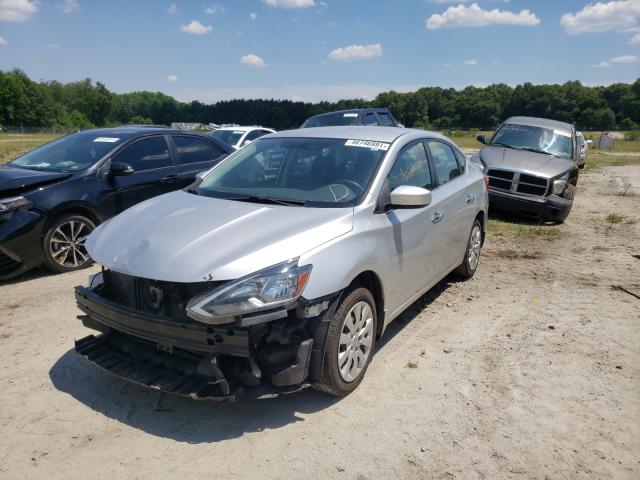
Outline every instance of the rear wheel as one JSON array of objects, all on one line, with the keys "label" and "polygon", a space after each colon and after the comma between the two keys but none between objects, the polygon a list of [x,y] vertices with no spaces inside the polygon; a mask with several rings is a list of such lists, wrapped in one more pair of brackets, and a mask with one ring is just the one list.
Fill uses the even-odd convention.
[{"label": "rear wheel", "polygon": [[473,224],[462,263],[456,268],[455,273],[463,279],[469,279],[473,277],[477,268],[479,262],[482,244],[482,226],[480,220],[476,218]]},{"label": "rear wheel", "polygon": [[375,346],[375,337],[377,318],[374,299],[370,291],[365,288],[352,288],[342,301],[330,321],[328,329],[323,360],[323,367],[321,379],[314,387],[323,392],[338,396],[344,396],[355,390],[362,380],[372,357],[372,353]]},{"label": "rear wheel", "polygon": [[84,244],[89,234],[95,229],[95,225],[89,218],[76,214],[66,214],[56,219],[49,227],[44,237],[43,246],[45,257],[45,264],[48,269],[59,273],[82,269],[88,267],[92,262]]}]

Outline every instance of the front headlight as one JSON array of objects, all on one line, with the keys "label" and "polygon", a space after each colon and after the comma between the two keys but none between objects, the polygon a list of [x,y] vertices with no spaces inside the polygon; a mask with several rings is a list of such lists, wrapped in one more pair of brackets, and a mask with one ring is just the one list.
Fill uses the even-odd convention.
[{"label": "front headlight", "polygon": [[204,323],[218,324],[232,322],[233,318],[245,314],[284,306],[298,299],[306,285],[312,268],[312,265],[297,266],[297,258],[265,269],[238,280],[207,293],[193,298],[187,304],[187,313],[191,318]]},{"label": "front headlight", "polygon": [[568,173],[563,176],[553,181],[552,188],[552,194],[557,195],[561,195],[564,191],[566,188],[569,175]]},{"label": "front headlight", "polygon": [[11,210],[15,210],[24,206],[28,206],[32,202],[23,197],[14,197],[12,198],[0,199],[0,214]]}]

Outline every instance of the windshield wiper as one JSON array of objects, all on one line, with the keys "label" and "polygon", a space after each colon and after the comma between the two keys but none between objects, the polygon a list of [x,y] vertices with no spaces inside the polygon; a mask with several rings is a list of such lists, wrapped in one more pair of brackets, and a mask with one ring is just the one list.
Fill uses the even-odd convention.
[{"label": "windshield wiper", "polygon": [[538,153],[542,154],[549,155],[559,158],[561,158],[552,153],[538,148],[530,147],[521,147],[521,150],[529,151],[531,152]]},{"label": "windshield wiper", "polygon": [[227,199],[231,200],[244,201],[248,202],[259,203],[274,204],[288,206],[298,205],[299,206],[304,206],[307,202],[303,200],[291,199],[284,199],[267,197],[251,196],[234,196]]},{"label": "windshield wiper", "polygon": [[494,142],[489,145],[491,146],[497,146],[504,147],[517,150],[521,150],[521,148],[519,147],[514,146],[498,142]]}]

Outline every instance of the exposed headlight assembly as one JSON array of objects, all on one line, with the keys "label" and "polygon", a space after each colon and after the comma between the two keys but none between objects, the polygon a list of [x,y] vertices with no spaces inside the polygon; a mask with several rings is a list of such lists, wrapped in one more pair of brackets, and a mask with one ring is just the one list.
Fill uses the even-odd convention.
[{"label": "exposed headlight assembly", "polygon": [[8,211],[15,210],[24,206],[30,205],[30,201],[23,197],[15,197],[11,198],[0,199],[0,214]]},{"label": "exposed headlight assembly", "polygon": [[562,194],[566,188],[568,179],[569,177],[569,173],[566,173],[566,174],[559,178],[553,181],[552,188],[552,194],[557,195],[562,195]]},{"label": "exposed headlight assembly", "polygon": [[285,306],[292,303],[299,298],[307,283],[312,267],[311,265],[297,266],[297,258],[265,269],[237,280],[205,294],[192,298],[187,305],[187,314],[192,318],[203,323],[218,324],[233,322],[240,315],[262,311]]}]

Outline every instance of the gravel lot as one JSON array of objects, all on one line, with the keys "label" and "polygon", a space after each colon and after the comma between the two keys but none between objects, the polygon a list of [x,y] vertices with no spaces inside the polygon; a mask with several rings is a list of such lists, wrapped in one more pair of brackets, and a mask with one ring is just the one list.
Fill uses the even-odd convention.
[{"label": "gravel lot", "polygon": [[[640,209],[640,166],[607,167],[581,177],[576,204],[567,222],[559,227],[517,227],[493,220],[477,276],[466,284],[447,279],[388,328],[361,388],[347,398],[337,399],[309,390],[276,398],[227,404],[188,401],[145,390],[105,374],[73,354],[73,340],[91,333],[78,323],[71,287],[85,281],[88,271],[56,276],[37,271],[0,288],[0,479],[151,478],[321,478],[325,479],[430,478],[595,478],[640,479],[640,298],[640,259]],[[606,221],[610,212],[621,216],[619,224]]]}]

